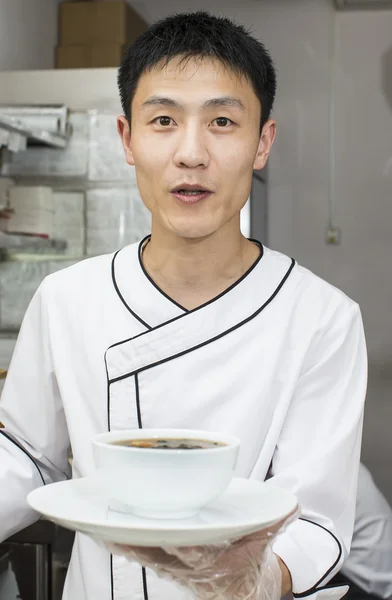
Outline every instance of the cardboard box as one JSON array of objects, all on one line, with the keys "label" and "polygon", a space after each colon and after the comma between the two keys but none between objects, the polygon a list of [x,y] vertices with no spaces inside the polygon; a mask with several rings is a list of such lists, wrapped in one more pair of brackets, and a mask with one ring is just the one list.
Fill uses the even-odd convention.
[{"label": "cardboard box", "polygon": [[84,45],[62,46],[58,47],[56,53],[56,69],[86,68],[119,67],[122,56],[128,45],[114,44],[97,44],[95,45]]},{"label": "cardboard box", "polygon": [[[84,2],[116,2],[119,0],[63,0],[63,3],[67,3]],[[129,3],[127,4],[131,4],[131,0],[125,0]]]},{"label": "cardboard box", "polygon": [[65,2],[59,5],[59,46],[80,45],[88,45],[109,43],[122,45],[133,42],[147,27],[146,23],[125,0],[96,2],[92,1],[74,2]]}]

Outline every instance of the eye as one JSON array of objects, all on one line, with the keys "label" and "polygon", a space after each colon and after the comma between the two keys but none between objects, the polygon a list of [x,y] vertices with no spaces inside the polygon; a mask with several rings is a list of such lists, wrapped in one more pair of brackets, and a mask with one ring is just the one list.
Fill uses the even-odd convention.
[{"label": "eye", "polygon": [[217,126],[221,128],[225,128],[229,125],[234,124],[232,120],[228,118],[224,117],[219,117],[213,121],[213,123],[215,122]]},{"label": "eye", "polygon": [[171,125],[173,121],[170,117],[166,116],[160,116],[153,120],[153,124],[154,123],[163,127],[167,127]]}]

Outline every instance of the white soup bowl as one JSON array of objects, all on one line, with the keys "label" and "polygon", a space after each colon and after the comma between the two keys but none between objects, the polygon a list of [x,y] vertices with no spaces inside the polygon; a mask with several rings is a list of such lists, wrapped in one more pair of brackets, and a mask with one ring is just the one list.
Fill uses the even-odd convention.
[{"label": "white soup bowl", "polygon": [[[240,444],[239,439],[224,434],[205,431],[182,429],[138,429],[132,430],[114,431],[97,435],[93,440],[93,448],[97,479],[106,487],[111,498],[127,505],[132,513],[145,518],[168,519],[188,518],[195,515],[205,506],[225,491],[232,479],[236,466]],[[223,444],[215,447],[203,449],[162,449],[134,447],[116,445],[117,441],[138,439],[170,439],[203,440],[217,442]]]}]

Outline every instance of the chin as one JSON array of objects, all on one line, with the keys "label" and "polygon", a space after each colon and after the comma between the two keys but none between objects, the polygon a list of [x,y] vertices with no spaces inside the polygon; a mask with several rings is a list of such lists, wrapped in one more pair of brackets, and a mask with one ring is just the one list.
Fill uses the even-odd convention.
[{"label": "chin", "polygon": [[218,223],[207,223],[205,222],[201,223],[193,222],[189,218],[185,220],[181,219],[176,222],[172,220],[167,225],[167,229],[179,237],[186,239],[199,239],[209,237],[218,231],[224,224]]},{"label": "chin", "polygon": [[214,234],[219,228],[193,227],[189,227],[171,229],[177,236],[186,239],[194,240],[199,239],[206,238]]}]

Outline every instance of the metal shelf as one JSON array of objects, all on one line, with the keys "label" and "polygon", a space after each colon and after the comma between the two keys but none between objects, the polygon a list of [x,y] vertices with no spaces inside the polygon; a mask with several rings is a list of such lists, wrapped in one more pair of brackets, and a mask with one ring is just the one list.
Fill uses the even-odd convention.
[{"label": "metal shelf", "polygon": [[0,230],[0,261],[13,260],[13,255],[29,254],[30,253],[42,256],[49,254],[55,254],[63,252],[67,247],[67,242],[63,240],[48,239],[37,236],[17,235],[19,234],[6,233]]},{"label": "metal shelf", "polygon": [[0,148],[6,149],[11,152],[19,152],[24,150],[30,145],[41,145],[52,148],[59,149],[65,149],[72,134],[72,129],[68,119],[68,111],[66,107],[62,105],[28,106],[8,106],[0,105]]}]

